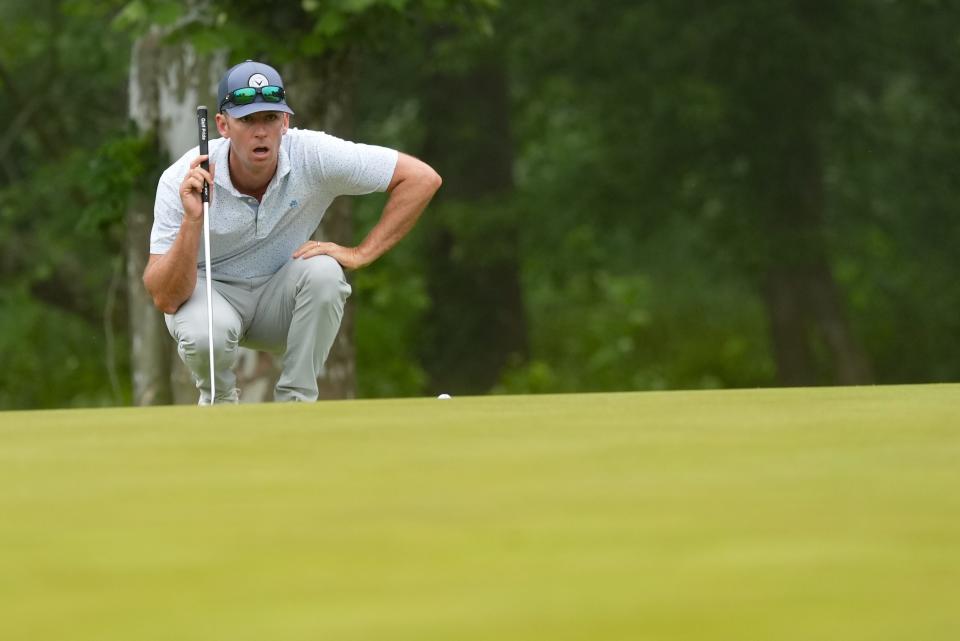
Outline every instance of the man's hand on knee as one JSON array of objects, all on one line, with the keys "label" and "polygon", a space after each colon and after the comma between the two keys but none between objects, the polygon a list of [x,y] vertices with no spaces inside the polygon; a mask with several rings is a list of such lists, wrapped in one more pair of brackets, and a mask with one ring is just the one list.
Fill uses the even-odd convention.
[{"label": "man's hand on knee", "polygon": [[364,261],[358,248],[352,247],[346,247],[330,242],[323,242],[310,240],[305,243],[293,254],[293,258],[299,258],[306,259],[322,255],[327,255],[333,258],[346,270],[353,270],[366,266],[367,262]]}]

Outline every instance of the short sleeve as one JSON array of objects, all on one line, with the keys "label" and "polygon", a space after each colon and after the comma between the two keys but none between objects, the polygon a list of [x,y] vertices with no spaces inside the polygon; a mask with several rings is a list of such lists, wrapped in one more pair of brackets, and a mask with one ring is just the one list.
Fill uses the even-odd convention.
[{"label": "short sleeve", "polygon": [[321,180],[333,187],[338,195],[359,195],[386,191],[392,178],[398,159],[398,151],[389,148],[347,141],[327,134],[322,134],[312,140],[316,145],[313,153],[317,153],[320,169]]},{"label": "short sleeve", "polygon": [[179,232],[183,217],[183,207],[178,192],[178,182],[175,175],[176,164],[163,173],[158,185],[154,209],[154,220],[151,232],[150,243],[150,254],[165,254],[170,250]]}]

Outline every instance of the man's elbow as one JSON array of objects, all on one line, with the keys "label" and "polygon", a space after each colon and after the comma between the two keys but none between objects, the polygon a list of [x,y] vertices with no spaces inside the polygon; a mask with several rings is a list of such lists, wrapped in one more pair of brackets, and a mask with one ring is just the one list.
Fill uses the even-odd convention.
[{"label": "man's elbow", "polygon": [[165,314],[174,314],[180,306],[173,304],[170,300],[158,295],[153,295],[152,300],[155,308]]},{"label": "man's elbow", "polygon": [[158,292],[156,292],[150,287],[146,275],[144,275],[143,280],[144,286],[148,293],[151,297],[154,307],[158,310],[166,314],[174,314],[179,308],[180,304],[175,304],[172,300]]},{"label": "man's elbow", "polygon": [[160,299],[154,299],[154,304],[157,309],[165,314],[174,315],[179,308],[179,306],[163,301],[158,300]]},{"label": "man's elbow", "polygon": [[183,302],[174,302],[171,298],[158,294],[152,295],[154,305],[157,309],[165,314],[174,314],[178,310],[182,303]]},{"label": "man's elbow", "polygon": [[427,170],[425,173],[425,183],[429,188],[432,196],[438,191],[442,185],[442,177],[433,169],[427,166]]}]

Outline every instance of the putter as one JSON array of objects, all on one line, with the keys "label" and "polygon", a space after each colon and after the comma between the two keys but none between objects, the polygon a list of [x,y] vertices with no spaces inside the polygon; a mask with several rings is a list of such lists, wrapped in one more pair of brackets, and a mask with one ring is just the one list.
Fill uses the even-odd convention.
[{"label": "putter", "polygon": [[[204,180],[201,196],[203,207],[204,250],[206,282],[206,294],[208,318],[208,339],[210,375],[210,406],[214,405],[215,399],[215,377],[214,354],[212,296],[211,259],[209,214],[209,184]],[[199,132],[199,155],[208,155],[208,114],[206,106],[198,106],[197,113]],[[206,171],[209,167],[209,161],[203,161],[200,166]]]}]

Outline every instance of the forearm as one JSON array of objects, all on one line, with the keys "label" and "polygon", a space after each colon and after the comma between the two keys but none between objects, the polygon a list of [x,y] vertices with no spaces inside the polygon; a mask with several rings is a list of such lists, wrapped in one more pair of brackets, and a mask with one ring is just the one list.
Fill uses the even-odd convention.
[{"label": "forearm", "polygon": [[165,313],[174,313],[192,294],[196,285],[197,269],[196,265],[199,246],[202,235],[202,221],[185,219],[171,249],[165,254],[150,262],[143,276],[144,285],[152,297],[156,307]]},{"label": "forearm", "polygon": [[441,184],[440,176],[429,169],[429,174],[417,180],[404,180],[397,184],[392,191],[378,223],[373,227],[357,248],[362,264],[367,265],[373,262],[392,248],[412,229]]}]

